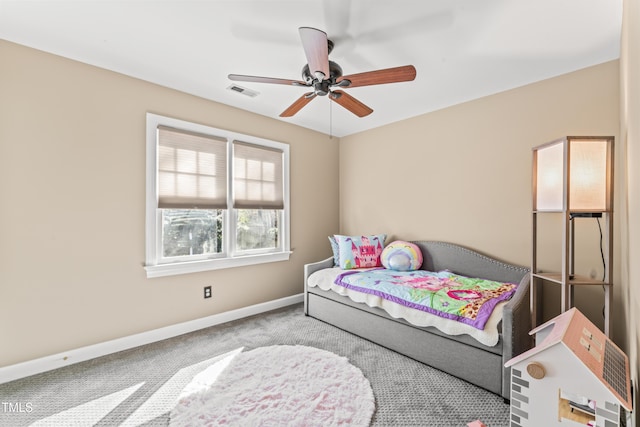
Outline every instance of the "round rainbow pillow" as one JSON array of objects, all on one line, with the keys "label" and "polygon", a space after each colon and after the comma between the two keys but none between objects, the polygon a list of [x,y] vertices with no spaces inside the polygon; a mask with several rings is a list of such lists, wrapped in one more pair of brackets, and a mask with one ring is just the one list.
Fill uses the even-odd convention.
[{"label": "round rainbow pillow", "polygon": [[400,271],[407,271],[416,270],[421,267],[423,260],[422,254],[418,246],[412,243],[404,241],[394,241],[385,247],[381,254],[381,262],[384,267],[388,269]]}]

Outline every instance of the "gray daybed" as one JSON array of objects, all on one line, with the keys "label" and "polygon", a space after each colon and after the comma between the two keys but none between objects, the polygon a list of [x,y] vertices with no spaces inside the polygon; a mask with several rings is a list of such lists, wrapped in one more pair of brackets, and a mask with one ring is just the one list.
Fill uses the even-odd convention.
[{"label": "gray daybed", "polygon": [[334,267],[333,258],[305,265],[304,314],[318,319],[436,368],[500,395],[506,400],[510,399],[509,370],[503,365],[513,357],[531,348],[532,341],[528,333],[531,329],[531,319],[529,307],[529,269],[501,262],[472,250],[451,243],[432,241],[414,241],[421,249],[424,260],[422,269],[432,271],[449,270],[456,274],[504,282],[519,283],[517,291],[504,307],[498,344],[492,347],[484,345],[467,335],[449,336],[432,327],[417,327],[402,319],[393,318],[382,309],[355,302],[332,291],[308,286],[308,279],[311,274],[322,269]]}]

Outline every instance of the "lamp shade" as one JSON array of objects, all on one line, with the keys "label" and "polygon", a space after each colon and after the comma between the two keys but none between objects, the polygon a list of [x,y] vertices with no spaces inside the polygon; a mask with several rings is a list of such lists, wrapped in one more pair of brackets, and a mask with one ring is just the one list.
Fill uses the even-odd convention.
[{"label": "lamp shade", "polygon": [[535,204],[534,209],[538,211],[559,211],[566,210],[580,212],[602,212],[611,210],[612,158],[613,137],[566,137],[547,144],[534,148],[534,177],[533,187]]}]

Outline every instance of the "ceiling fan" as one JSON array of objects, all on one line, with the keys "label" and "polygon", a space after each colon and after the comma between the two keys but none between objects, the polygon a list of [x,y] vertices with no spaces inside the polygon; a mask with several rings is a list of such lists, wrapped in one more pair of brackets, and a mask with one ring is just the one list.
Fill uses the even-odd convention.
[{"label": "ceiling fan", "polygon": [[390,68],[343,76],[341,66],[327,58],[333,47],[333,42],[327,38],[327,34],[320,30],[309,27],[300,27],[299,31],[304,51],[308,62],[302,69],[302,80],[293,80],[233,74],[228,75],[229,80],[237,81],[278,84],[309,87],[314,90],[304,94],[279,115],[282,117],[291,117],[299,111],[317,96],[329,96],[330,99],[359,117],[363,117],[373,113],[372,109],[342,90],[333,88],[349,88],[362,86],[411,81],[415,79],[416,71],[413,65]]}]

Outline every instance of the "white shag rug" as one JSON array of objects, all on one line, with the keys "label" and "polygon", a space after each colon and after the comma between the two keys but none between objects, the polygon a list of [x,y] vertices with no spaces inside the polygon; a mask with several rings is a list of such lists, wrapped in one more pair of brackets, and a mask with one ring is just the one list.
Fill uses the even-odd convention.
[{"label": "white shag rug", "polygon": [[170,426],[304,426],[369,426],[375,407],[373,392],[369,382],[358,368],[350,364],[347,359],[327,351],[305,346],[278,345],[259,348],[235,355],[222,369],[212,366],[209,375],[205,372],[195,378],[184,390],[170,415]]}]

